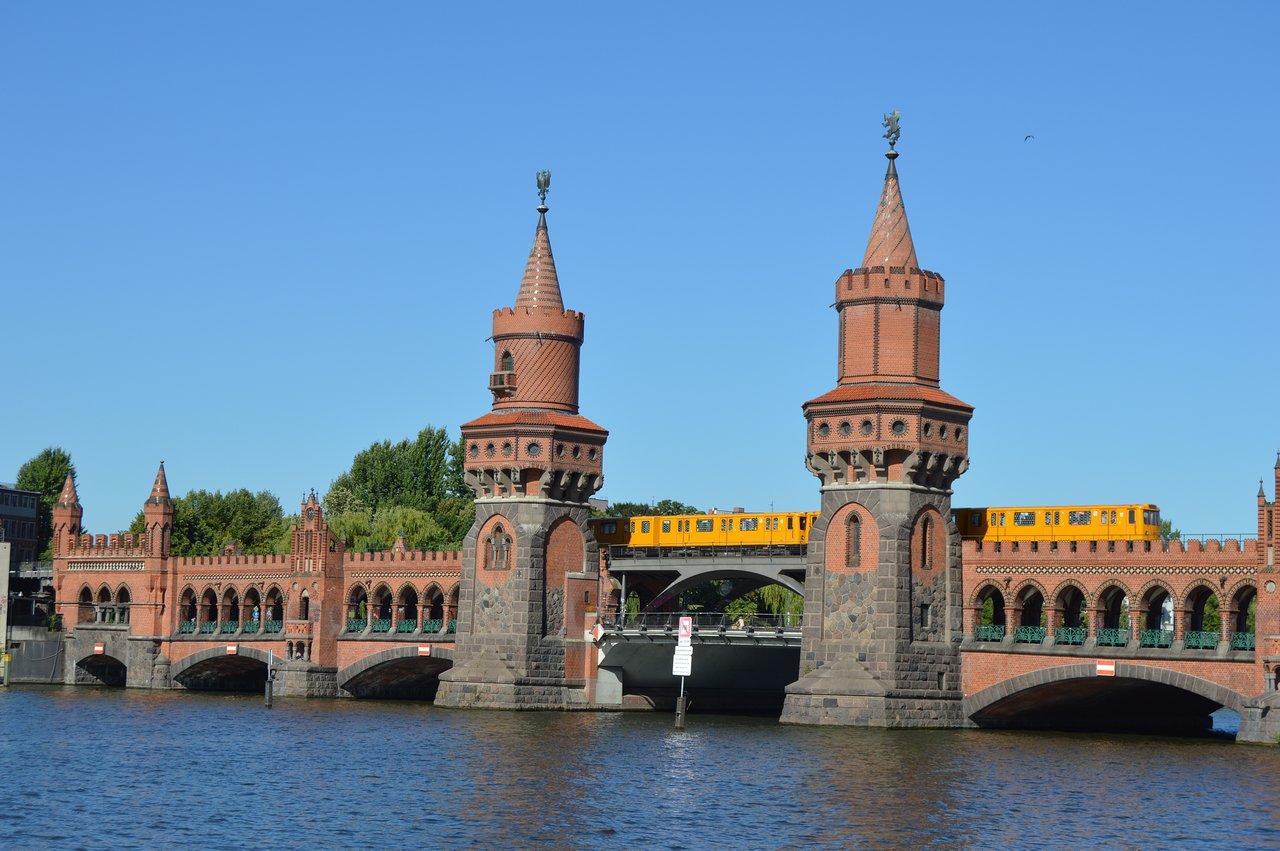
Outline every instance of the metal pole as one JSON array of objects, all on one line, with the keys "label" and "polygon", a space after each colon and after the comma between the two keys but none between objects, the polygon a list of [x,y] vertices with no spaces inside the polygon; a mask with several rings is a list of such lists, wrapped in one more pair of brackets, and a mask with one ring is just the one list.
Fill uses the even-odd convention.
[{"label": "metal pole", "polygon": [[680,676],[680,690],[676,707],[675,729],[685,729],[686,700],[684,691],[685,683],[685,676]]},{"label": "metal pole", "polygon": [[264,691],[264,703],[266,708],[271,708],[273,703],[273,687],[275,674],[273,663],[273,653],[269,651],[267,664],[268,668]]}]

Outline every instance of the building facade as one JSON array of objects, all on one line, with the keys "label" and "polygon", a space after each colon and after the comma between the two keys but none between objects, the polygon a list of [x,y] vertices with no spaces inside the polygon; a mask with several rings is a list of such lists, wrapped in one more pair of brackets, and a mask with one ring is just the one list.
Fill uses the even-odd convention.
[{"label": "building facade", "polygon": [[11,558],[15,565],[35,561],[39,555],[38,545],[40,514],[40,493],[18,489],[14,485],[0,484],[0,539],[8,542],[11,546]]}]

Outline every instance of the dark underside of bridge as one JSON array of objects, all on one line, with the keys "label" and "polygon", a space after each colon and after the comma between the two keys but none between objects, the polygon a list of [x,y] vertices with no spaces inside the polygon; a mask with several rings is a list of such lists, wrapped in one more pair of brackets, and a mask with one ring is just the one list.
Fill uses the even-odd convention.
[{"label": "dark underside of bridge", "polygon": [[176,683],[189,690],[258,693],[264,693],[267,673],[266,663],[244,656],[226,656],[200,662],[175,676]]},{"label": "dark underside of bridge", "polygon": [[439,675],[453,664],[447,659],[416,657],[409,657],[384,662],[358,674],[342,685],[343,689],[356,698],[370,699],[434,700],[439,686]]},{"label": "dark underside of bridge", "polygon": [[975,713],[971,719],[981,727],[1113,732],[1136,732],[1170,734],[1204,734],[1212,728],[1211,713],[1221,708],[1219,704],[1197,694],[1172,686],[1136,679],[1095,677],[1067,680],[1033,687],[998,701]]},{"label": "dark underside of bridge", "polygon": [[113,657],[105,655],[93,655],[82,660],[76,665],[75,676],[75,682],[79,685],[94,685],[116,687],[122,687],[126,686],[127,670],[125,665]]}]

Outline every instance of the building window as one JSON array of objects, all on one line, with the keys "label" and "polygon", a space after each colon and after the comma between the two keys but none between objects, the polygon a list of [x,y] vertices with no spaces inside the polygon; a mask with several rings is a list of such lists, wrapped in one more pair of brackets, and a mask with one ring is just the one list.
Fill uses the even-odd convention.
[{"label": "building window", "polygon": [[861,524],[860,519],[856,513],[851,513],[847,525],[847,566],[853,568],[860,567],[861,552]]},{"label": "building window", "polygon": [[509,351],[504,351],[501,357],[500,363],[501,371],[506,372],[514,372],[514,359]]},{"label": "building window", "polygon": [[509,566],[509,557],[511,538],[500,523],[494,529],[486,541],[485,564],[487,570],[506,570]]},{"label": "building window", "polygon": [[918,626],[923,629],[931,628],[931,606],[927,603],[919,604],[918,611]]}]

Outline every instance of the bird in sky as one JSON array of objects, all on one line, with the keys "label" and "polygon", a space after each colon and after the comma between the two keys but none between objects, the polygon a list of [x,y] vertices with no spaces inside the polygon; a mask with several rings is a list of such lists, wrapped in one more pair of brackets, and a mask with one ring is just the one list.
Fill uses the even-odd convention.
[{"label": "bird in sky", "polygon": [[1031,140],[1035,138],[1034,135],[1029,134],[1025,136],[1024,137],[1024,142]]}]

